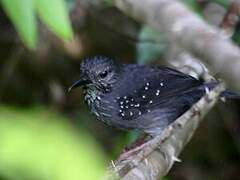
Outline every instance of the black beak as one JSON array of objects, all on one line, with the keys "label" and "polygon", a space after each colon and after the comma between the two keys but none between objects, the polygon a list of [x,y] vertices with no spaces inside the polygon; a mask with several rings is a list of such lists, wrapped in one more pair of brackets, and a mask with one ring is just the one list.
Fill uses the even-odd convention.
[{"label": "black beak", "polygon": [[72,91],[71,90],[76,88],[90,83],[90,81],[89,80],[81,79],[77,81],[73,84],[73,85],[68,88],[68,92]]}]

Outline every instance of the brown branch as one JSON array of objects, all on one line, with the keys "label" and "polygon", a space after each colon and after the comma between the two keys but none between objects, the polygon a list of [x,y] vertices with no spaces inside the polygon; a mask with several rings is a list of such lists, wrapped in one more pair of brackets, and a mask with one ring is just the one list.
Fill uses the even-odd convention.
[{"label": "brown branch", "polygon": [[155,180],[166,175],[176,160],[177,161],[181,161],[177,158],[180,153],[186,144],[188,143],[196,129],[206,113],[210,110],[217,101],[220,93],[224,90],[224,84],[220,84],[202,98],[189,110],[180,117],[173,123],[166,128],[161,135],[158,136],[144,144],[142,148],[137,152],[131,156],[125,159],[120,159],[113,163],[108,176],[107,179],[116,179],[131,180],[135,179],[142,180]]},{"label": "brown branch", "polygon": [[223,30],[224,29],[228,31],[233,31],[236,25],[239,20],[239,4],[235,1],[233,1],[227,11],[221,23],[220,22],[220,26]]},{"label": "brown branch", "polygon": [[208,24],[195,14],[193,13],[180,2],[176,0],[114,0],[115,4],[117,8],[118,8],[127,14],[145,23],[147,23],[153,27],[161,31],[164,31],[168,37],[173,39],[179,46],[190,52],[197,57],[207,62],[219,72],[226,81],[236,88],[240,89],[240,83],[235,83],[239,81],[240,73],[240,52],[238,47],[231,42],[228,38],[223,35],[219,29]]}]

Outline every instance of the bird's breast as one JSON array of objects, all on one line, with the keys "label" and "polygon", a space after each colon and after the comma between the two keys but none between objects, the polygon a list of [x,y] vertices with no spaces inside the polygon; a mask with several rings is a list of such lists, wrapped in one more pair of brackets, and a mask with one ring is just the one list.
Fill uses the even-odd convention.
[{"label": "bird's breast", "polygon": [[104,95],[98,92],[94,91],[90,89],[88,91],[87,89],[85,96],[85,100],[87,103],[92,113],[93,113],[98,117],[96,118],[108,124],[111,124],[111,120],[113,115],[114,105],[112,101],[111,103],[106,95]]}]

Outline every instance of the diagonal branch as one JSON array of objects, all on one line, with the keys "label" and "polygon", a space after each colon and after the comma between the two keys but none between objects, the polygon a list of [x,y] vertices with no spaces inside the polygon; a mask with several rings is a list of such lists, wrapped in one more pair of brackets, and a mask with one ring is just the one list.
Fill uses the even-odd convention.
[{"label": "diagonal branch", "polygon": [[218,71],[223,78],[233,86],[238,89],[240,89],[240,83],[233,83],[239,81],[240,73],[240,53],[239,48],[235,45],[225,36],[221,32],[221,30],[208,24],[202,19],[192,12],[187,8],[180,2],[176,0],[114,0],[116,7],[123,11],[125,13],[143,22],[148,24],[157,29],[165,32],[168,37],[173,39],[177,44],[197,57],[207,62]]},{"label": "diagonal branch", "polygon": [[162,134],[158,136],[144,144],[144,146],[133,155],[125,159],[120,159],[115,162],[110,169],[110,171],[108,179],[113,179],[117,177],[117,179],[130,180],[134,179],[143,180],[155,180],[166,175],[174,163],[176,161],[180,161],[177,157],[191,138],[196,129],[206,113],[210,110],[217,101],[221,92],[225,89],[223,84],[220,84],[217,86],[203,97],[191,108],[173,123],[164,130]]}]

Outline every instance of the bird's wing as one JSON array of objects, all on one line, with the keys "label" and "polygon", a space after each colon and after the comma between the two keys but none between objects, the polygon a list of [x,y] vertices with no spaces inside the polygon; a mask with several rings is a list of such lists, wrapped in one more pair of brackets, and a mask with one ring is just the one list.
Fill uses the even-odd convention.
[{"label": "bird's wing", "polygon": [[119,112],[120,116],[124,117],[124,119],[130,120],[135,119],[140,116],[156,109],[163,108],[162,106],[167,103],[170,105],[168,101],[171,100],[174,104],[174,95],[175,97],[179,96],[184,97],[185,92],[192,91],[190,90],[200,86],[204,83],[190,76],[177,71],[170,68],[164,67],[141,66],[136,68],[136,66],[131,66],[133,67],[128,67],[128,78],[122,80],[121,84],[122,82],[126,88],[122,90],[121,94],[118,98]]}]

